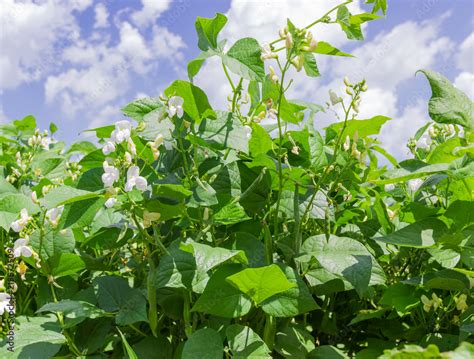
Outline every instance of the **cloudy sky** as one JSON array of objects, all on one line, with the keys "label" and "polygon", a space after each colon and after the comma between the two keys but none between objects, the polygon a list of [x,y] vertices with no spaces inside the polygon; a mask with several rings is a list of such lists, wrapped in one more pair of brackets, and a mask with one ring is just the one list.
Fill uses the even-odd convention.
[{"label": "cloudy sky", "polygon": [[[193,21],[197,16],[212,17],[217,12],[225,13],[230,20],[220,37],[232,41],[245,36],[255,37],[262,43],[273,40],[288,17],[298,26],[302,27],[315,20],[335,4],[335,0],[149,0],[38,0],[34,1],[0,0],[0,122],[21,118],[29,114],[35,115],[42,129],[53,120],[61,129],[57,136],[68,141],[75,139],[82,130],[110,123],[121,118],[120,107],[137,98],[157,95],[176,78],[186,79],[186,63],[199,54]],[[429,68],[443,73],[473,99],[474,91],[474,2],[470,0],[390,0],[387,18],[372,22],[364,28],[366,38],[364,42],[348,41],[337,25],[315,27],[313,33],[315,38],[329,42],[347,52],[354,54],[356,58],[317,58],[322,77],[315,79],[305,79],[294,72],[296,86],[291,89],[290,98],[299,98],[322,104],[327,101],[329,88],[342,92],[342,79],[346,74],[353,81],[366,78],[369,88],[362,101],[360,118],[384,115],[394,118],[385,127],[380,138],[385,147],[401,158],[406,154],[405,140],[428,120],[426,103],[431,91],[422,75],[415,76],[416,69]],[[205,65],[195,82],[207,92],[214,107],[225,106],[228,88],[219,67],[212,61]],[[315,118],[320,129],[335,119],[330,114]],[[352,12],[367,9],[362,0],[353,0]]]}]

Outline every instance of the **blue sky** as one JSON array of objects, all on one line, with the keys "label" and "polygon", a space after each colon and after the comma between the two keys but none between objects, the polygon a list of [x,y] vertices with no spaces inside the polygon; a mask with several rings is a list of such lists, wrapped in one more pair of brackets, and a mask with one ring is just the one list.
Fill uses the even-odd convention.
[{"label": "blue sky", "polygon": [[[53,121],[61,127],[57,137],[69,141],[74,140],[82,130],[121,120],[120,107],[141,96],[156,96],[175,78],[186,78],[186,62],[199,54],[193,20],[198,16],[211,17],[217,12],[228,14],[229,21],[221,36],[232,41],[245,36],[256,37],[261,43],[275,39],[287,16],[300,26],[308,24],[336,4],[335,0],[230,0],[226,1],[156,0],[99,1],[89,0],[58,0],[26,1],[0,0],[0,121],[4,122],[33,113],[42,129]],[[372,22],[364,28],[366,42],[348,41],[337,26],[313,28],[314,38],[326,41],[356,55],[356,59],[318,59],[322,78],[307,80],[294,72],[296,85],[290,90],[291,97],[322,103],[327,101],[329,88],[342,93],[342,79],[346,74],[353,81],[366,77],[370,89],[362,100],[360,119],[382,114],[393,118],[380,135],[381,142],[399,157],[406,155],[405,141],[428,120],[426,104],[430,91],[422,75],[414,76],[417,69],[430,68],[443,73],[472,98],[474,94],[474,2],[470,0],[390,0],[387,18]],[[218,63],[210,60],[196,79],[196,84],[206,90],[214,107],[225,107],[228,88]],[[316,117],[316,125],[321,128],[335,120],[330,114]],[[352,12],[367,9],[361,0],[353,0]]]}]

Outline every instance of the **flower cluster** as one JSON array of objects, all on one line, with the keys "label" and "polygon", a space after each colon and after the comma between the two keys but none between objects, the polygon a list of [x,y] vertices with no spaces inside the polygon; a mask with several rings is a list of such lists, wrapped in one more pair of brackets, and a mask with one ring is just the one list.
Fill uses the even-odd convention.
[{"label": "flower cluster", "polygon": [[436,310],[443,305],[442,300],[434,293],[432,293],[432,299],[430,300],[427,296],[423,295],[421,296],[421,300],[423,304],[423,307],[424,311],[429,312],[433,307],[433,310]]}]

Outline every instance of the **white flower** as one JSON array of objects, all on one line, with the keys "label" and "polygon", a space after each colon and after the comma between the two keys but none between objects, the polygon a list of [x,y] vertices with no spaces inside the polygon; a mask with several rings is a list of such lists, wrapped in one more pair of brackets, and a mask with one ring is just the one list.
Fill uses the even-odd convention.
[{"label": "white flower", "polygon": [[42,148],[47,149],[45,150],[49,149],[49,145],[54,142],[53,141],[50,137],[43,137],[41,140],[40,144]]},{"label": "white flower", "polygon": [[31,198],[33,202],[33,203],[38,204],[39,204],[39,201],[38,200],[36,191],[33,191],[31,194]]},{"label": "white flower", "polygon": [[269,44],[264,44],[261,50],[261,60],[263,61],[273,59],[278,57],[278,55],[272,51]]},{"label": "white flower", "polygon": [[125,185],[125,191],[127,192],[131,191],[134,187],[142,191],[146,190],[147,186],[148,186],[147,181],[144,177],[140,176],[139,175],[139,167],[137,166],[132,166],[128,169],[127,174],[127,181]]},{"label": "white flower", "polygon": [[64,209],[64,206],[60,206],[55,208],[49,209],[46,213],[46,217],[50,223],[51,225],[56,226],[58,225],[59,219]]},{"label": "white flower", "polygon": [[19,257],[21,256],[28,257],[32,256],[33,252],[31,248],[28,245],[28,238],[20,238],[15,241],[14,246],[14,257],[18,258]]},{"label": "white flower", "polygon": [[246,125],[244,127],[244,131],[245,129],[247,139],[250,139],[252,134],[252,128],[250,126]]},{"label": "white flower", "polygon": [[333,106],[337,104],[338,103],[342,102],[342,98],[337,95],[333,90],[329,90],[329,93],[330,101]]},{"label": "white flower", "polygon": [[116,150],[115,144],[111,141],[107,141],[105,145],[103,146],[102,151],[104,155],[108,155]]},{"label": "white flower", "polygon": [[114,131],[111,134],[111,138],[110,136],[111,141],[115,142],[116,143],[121,143],[126,140],[130,139],[132,125],[129,121],[125,120],[120,121],[116,122]]},{"label": "white flower", "polygon": [[271,66],[269,66],[269,68],[270,80],[274,83],[278,82],[279,79],[277,75],[276,74],[275,69]]},{"label": "white flower", "polygon": [[278,123],[277,112],[275,109],[269,109],[266,114],[266,117],[261,121],[259,122],[263,125],[274,125]]},{"label": "white flower", "polygon": [[107,199],[106,203],[105,201],[105,205],[108,209],[109,208],[113,207],[116,203],[117,202],[116,198],[110,197],[112,198]]},{"label": "white flower", "polygon": [[395,185],[393,184],[387,184],[384,186],[384,190],[387,192],[393,191],[395,189]]},{"label": "white flower", "polygon": [[285,45],[287,49],[291,49],[293,45],[293,38],[291,33],[289,32],[286,34]]},{"label": "white flower", "polygon": [[10,305],[11,298],[10,294],[1,292],[3,293],[0,293],[0,316],[2,316]]},{"label": "white flower", "polygon": [[103,164],[104,172],[105,172],[102,176],[102,180],[104,184],[105,187],[109,187],[113,185],[119,178],[119,170],[113,166],[110,166],[107,161],[104,161]]},{"label": "white flower", "polygon": [[417,142],[416,145],[418,148],[425,149],[429,149],[430,147],[431,140],[427,137],[426,136],[422,136]]},{"label": "white flower", "polygon": [[28,223],[32,218],[33,217],[29,216],[26,208],[23,208],[20,212],[20,219],[17,220],[11,223],[11,229],[16,232],[20,232]]},{"label": "white flower", "polygon": [[176,96],[174,96],[169,99],[168,104],[168,111],[167,111],[170,117],[177,115],[179,119],[183,116],[184,112],[183,107],[184,101],[182,97]]},{"label": "white flower", "polygon": [[129,165],[131,165],[133,161],[132,156],[128,151],[126,151],[124,157],[125,162]]},{"label": "white flower", "polygon": [[348,136],[346,136],[345,143],[344,141],[343,147],[345,151],[348,151],[350,147],[350,137]]},{"label": "white flower", "polygon": [[416,192],[420,187],[423,183],[423,180],[421,179],[413,179],[408,181],[408,185],[409,189],[413,192]]},{"label": "white flower", "polygon": [[295,155],[299,155],[300,148],[297,146],[293,146],[291,150],[291,152]]},{"label": "white flower", "polygon": [[136,154],[136,146],[131,138],[129,138],[127,144],[128,150],[131,154],[135,156]]}]

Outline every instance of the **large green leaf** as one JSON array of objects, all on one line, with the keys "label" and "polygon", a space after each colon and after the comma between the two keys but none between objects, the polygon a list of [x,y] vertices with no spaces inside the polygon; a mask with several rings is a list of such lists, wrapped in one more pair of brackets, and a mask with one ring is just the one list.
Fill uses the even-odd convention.
[{"label": "large green leaf", "polygon": [[264,64],[261,58],[261,48],[256,39],[250,38],[244,38],[237,41],[223,57],[224,64],[233,72],[243,78],[249,80],[257,80],[261,81],[265,76]]},{"label": "large green leaf", "polygon": [[379,304],[383,306],[393,307],[397,312],[401,316],[409,312],[420,303],[420,295],[417,296],[411,287],[407,285],[401,283],[397,283],[392,285],[385,290],[381,299],[380,298]]},{"label": "large green leaf", "polygon": [[102,277],[97,277],[93,282],[93,286],[98,302],[100,308],[106,311],[113,312],[117,312],[116,321],[118,325],[127,325],[142,321],[146,322],[148,321],[146,309],[146,299],[141,291],[135,288],[131,288],[125,279],[117,276],[106,276]]},{"label": "large green leaf", "polygon": [[436,72],[428,70],[420,70],[427,78],[430,84],[432,92],[432,96],[429,102],[429,113],[431,118],[436,122],[440,123],[457,124],[472,130],[474,127],[474,105],[467,95],[452,85],[448,79],[442,75]]},{"label": "large green leaf", "polygon": [[284,272],[288,280],[293,283],[296,282],[297,286],[290,288],[283,292],[276,294],[262,302],[261,306],[264,312],[275,317],[291,317],[317,309],[319,307],[313,298],[309,289],[306,284],[297,273],[297,271],[290,267],[282,264],[279,265]]},{"label": "large green leaf", "polygon": [[446,226],[440,220],[433,218],[428,218],[423,220],[413,223],[401,229],[382,237],[376,237],[375,240],[386,243],[402,246],[418,248],[429,247],[433,246],[446,232]]},{"label": "large green leaf", "polygon": [[[347,121],[346,126],[342,135],[343,140],[347,136],[353,138],[356,132],[359,138],[379,134],[380,131],[383,124],[391,119],[384,116],[376,116],[372,118],[365,120],[351,120]],[[344,126],[344,122],[339,122],[331,125],[327,128],[334,131],[339,134],[342,130]]]},{"label": "large green leaf", "polygon": [[248,358],[253,359],[271,359],[270,350],[262,339],[249,327],[236,324],[234,324],[226,328],[226,334],[232,354],[232,358],[237,359],[244,359]]},{"label": "large green leaf", "polygon": [[54,256],[59,256],[65,253],[71,253],[75,247],[75,240],[71,229],[61,230],[54,229],[47,225],[46,225],[43,231],[37,230],[30,236],[30,240],[29,242],[34,251],[38,253],[42,258],[44,260]]},{"label": "large green leaf", "polygon": [[217,117],[215,120],[205,119],[201,124],[199,130],[200,136],[192,138],[194,141],[202,145],[210,147],[219,150],[230,148],[247,153],[249,148],[247,135],[247,131],[238,118],[230,112],[220,111],[216,111]]},{"label": "large green leaf", "polygon": [[315,347],[314,339],[310,333],[303,328],[291,325],[292,326],[288,326],[281,331],[276,334],[275,350],[279,353],[285,358],[296,358],[300,359],[309,358],[309,354]]},{"label": "large green leaf", "polygon": [[183,350],[181,358],[184,359],[194,359],[198,358],[203,359],[222,359],[224,350],[222,340],[218,332],[210,328],[204,328],[198,330],[192,334],[184,344]]},{"label": "large green leaf", "polygon": [[61,186],[51,189],[41,200],[41,204],[49,209],[57,207],[66,204],[84,200],[97,197],[100,195],[96,193],[75,188],[68,186]]},{"label": "large green leaf", "polygon": [[167,97],[178,96],[182,97],[184,101],[183,108],[186,113],[194,122],[199,123],[206,117],[215,118],[215,114],[209,102],[206,94],[198,87],[189,82],[181,80],[176,80],[164,91]]},{"label": "large green leaf", "polygon": [[138,121],[142,121],[147,114],[157,109],[159,109],[164,106],[158,98],[145,97],[147,98],[142,98],[134,101],[122,108],[122,111],[125,115]]},{"label": "large green leaf", "polygon": [[227,22],[227,17],[221,13],[217,13],[214,18],[207,18],[197,17],[195,24],[196,29],[198,36],[198,47],[203,51],[207,51],[209,48],[214,49],[218,46],[217,37],[219,33]]},{"label": "large green leaf", "polygon": [[252,306],[252,301],[242,292],[226,281],[226,278],[241,271],[242,267],[237,264],[228,264],[221,267],[212,275],[207,284],[204,291],[195,304],[191,311],[202,312],[221,317],[230,318],[240,317],[248,313]]},{"label": "large green leaf", "polygon": [[227,281],[233,285],[242,292],[251,297],[255,304],[259,305],[265,300],[276,294],[287,291],[289,289],[296,286],[296,284],[289,281],[282,270],[277,265],[273,264],[268,266],[256,268],[248,268],[241,271],[228,277]]},{"label": "large green leaf", "polygon": [[48,316],[28,317],[22,316],[18,317],[15,327],[14,346],[14,352],[7,355],[6,349],[7,345],[6,339],[0,342],[0,346],[6,358],[22,359],[24,358],[47,359],[54,357],[61,347],[66,341],[65,337],[61,333],[61,327],[57,320],[52,314]]},{"label": "large green leaf", "polygon": [[301,254],[297,260],[302,263],[308,262],[313,256],[326,271],[346,280],[353,285],[359,294],[364,294],[367,290],[369,285],[378,284],[383,284],[385,281],[385,276],[383,270],[364,245],[353,239],[331,235],[327,241],[325,235],[318,235],[307,238],[304,242],[301,249]]}]

